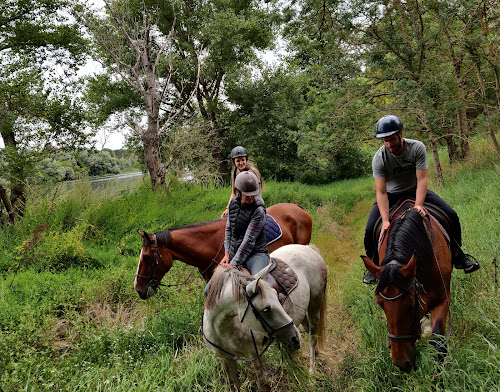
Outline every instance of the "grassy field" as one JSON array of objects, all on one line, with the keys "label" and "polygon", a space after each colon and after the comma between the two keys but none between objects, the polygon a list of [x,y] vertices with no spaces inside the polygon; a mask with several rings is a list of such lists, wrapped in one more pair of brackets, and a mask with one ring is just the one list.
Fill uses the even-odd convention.
[{"label": "grassy field", "polygon": [[[194,185],[176,184],[170,192],[152,192],[144,185],[133,191],[113,188],[100,193],[93,191],[90,184],[82,184],[67,194],[48,189],[33,197],[24,217],[17,225],[0,227],[0,366],[0,391],[226,391],[227,387],[218,360],[204,344],[200,334],[204,282],[196,273],[181,290],[174,292],[163,291],[146,301],[140,300],[132,287],[142,241],[135,230],[142,229],[151,232],[219,217],[227,202],[230,189],[205,189]],[[446,185],[439,186],[431,181],[431,187],[456,209],[462,221],[465,250],[480,259],[482,269],[468,277],[458,270],[452,275],[452,335],[445,363],[438,364],[425,339],[418,344],[418,369],[405,375],[393,367],[385,341],[386,326],[382,312],[375,303],[372,288],[361,284],[363,268],[360,258],[364,226],[374,195],[371,177],[345,181],[323,186],[309,186],[293,183],[266,183],[264,195],[267,205],[283,202],[299,203],[311,213],[314,223],[313,242],[319,247],[329,267],[327,343],[320,356],[318,374],[312,378],[307,377],[305,349],[291,358],[285,355],[283,372],[277,372],[281,362],[279,350],[273,346],[267,354],[274,389],[281,391],[500,391],[500,313],[497,274],[498,248],[500,236],[499,161],[491,149],[480,143],[473,152],[479,159],[446,169]],[[162,283],[176,283],[184,280],[192,269],[177,261]],[[244,391],[252,390],[253,386],[245,364],[240,365]]]}]

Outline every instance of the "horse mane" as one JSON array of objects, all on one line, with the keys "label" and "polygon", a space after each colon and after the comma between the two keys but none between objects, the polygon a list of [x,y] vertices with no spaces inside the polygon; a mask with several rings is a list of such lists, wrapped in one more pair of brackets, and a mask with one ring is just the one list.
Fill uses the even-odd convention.
[{"label": "horse mane", "polygon": [[212,309],[218,305],[222,292],[223,288],[230,279],[232,280],[232,289],[234,300],[238,303],[243,296],[250,277],[247,273],[235,268],[229,268],[219,267],[214,270],[210,283],[205,304],[205,309]]},{"label": "horse mane", "polygon": [[[400,267],[406,265],[414,253],[416,258],[417,276],[427,269],[426,265],[429,260],[433,260],[433,249],[422,218],[416,209],[411,208],[402,216],[394,221],[391,226],[387,243],[387,250],[380,266],[385,266],[375,292],[378,292],[388,285],[394,285],[402,290],[407,290],[408,283],[403,278],[399,270]],[[398,262],[393,265],[393,261]]]},{"label": "horse mane", "polygon": [[195,223],[182,226],[180,226],[168,229],[155,233],[158,243],[159,244],[167,244],[171,242],[170,233],[172,231],[183,229],[195,228],[200,227],[206,226],[211,224],[216,223],[222,220],[221,218],[220,218],[209,221]]}]

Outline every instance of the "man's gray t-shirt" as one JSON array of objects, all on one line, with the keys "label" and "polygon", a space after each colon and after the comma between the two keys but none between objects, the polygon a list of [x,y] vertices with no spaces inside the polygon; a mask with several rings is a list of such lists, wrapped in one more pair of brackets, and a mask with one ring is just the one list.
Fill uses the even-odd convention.
[{"label": "man's gray t-shirt", "polygon": [[373,178],[384,178],[386,181],[386,189],[388,193],[398,193],[415,190],[417,185],[416,170],[427,170],[426,148],[424,144],[420,141],[409,139],[404,139],[404,151],[399,157],[391,153],[383,146],[377,151],[372,160]]}]

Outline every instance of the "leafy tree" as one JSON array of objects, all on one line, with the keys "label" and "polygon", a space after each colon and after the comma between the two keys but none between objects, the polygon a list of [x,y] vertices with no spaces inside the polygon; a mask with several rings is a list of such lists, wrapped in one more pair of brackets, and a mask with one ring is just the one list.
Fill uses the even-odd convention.
[{"label": "leafy tree", "polygon": [[71,20],[67,11],[70,4],[69,0],[5,0],[0,5],[0,62],[0,95],[2,104],[0,108],[0,134],[5,147],[5,159],[2,173],[3,183],[0,187],[3,203],[13,221],[16,214],[21,213],[25,202],[25,182],[34,159],[33,152],[42,152],[47,145],[54,143],[61,145],[79,143],[85,138],[85,134],[80,130],[81,112],[77,101],[69,99],[63,83],[49,86],[48,80],[54,81],[56,76],[55,68],[68,71],[82,61],[85,44],[76,25]]}]

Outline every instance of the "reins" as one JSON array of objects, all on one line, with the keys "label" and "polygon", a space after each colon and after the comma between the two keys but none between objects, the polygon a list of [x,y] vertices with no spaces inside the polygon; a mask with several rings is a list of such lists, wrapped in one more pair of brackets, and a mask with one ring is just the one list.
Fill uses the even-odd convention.
[{"label": "reins", "polygon": [[[154,278],[155,273],[158,263],[158,259],[164,260],[159,251],[157,238],[156,234],[153,234],[154,244],[149,243],[146,245],[155,249],[153,265],[153,268],[149,277],[139,274],[137,274],[134,276],[149,280],[149,285],[156,288],[160,288],[160,286],[167,287],[176,287],[176,289],[168,291],[162,291],[166,294],[172,293],[177,291],[181,289],[188,281],[191,277],[197,267],[194,266],[188,275],[182,283],[170,284],[164,284]],[[224,245],[224,240],[223,240],[216,254],[212,259],[207,268],[201,272],[202,276],[211,268],[213,264],[219,265],[216,259],[222,249]],[[173,245],[172,237],[170,230],[165,229],[167,241],[166,242],[166,248],[170,250]]]},{"label": "reins", "polygon": [[[417,340],[421,337],[420,309],[424,310],[426,303],[420,294],[422,291],[426,296],[428,294],[423,285],[419,282],[417,278],[415,277],[406,290],[403,291],[398,295],[394,297],[387,297],[380,292],[377,294],[387,301],[395,301],[400,299],[409,294],[413,289],[415,292],[415,301],[414,305],[416,314],[417,334],[401,335],[393,334],[389,332],[387,334],[388,342],[391,340]],[[451,316],[450,301],[439,262],[433,248],[434,236],[433,218],[426,209],[426,217],[428,220],[430,229],[427,231],[427,225],[425,225],[427,235],[430,241],[433,258],[433,260],[436,264],[443,286],[448,306],[448,331],[446,339],[446,343],[448,341],[451,335],[452,323]],[[396,261],[391,261],[386,265],[397,264],[401,264]],[[397,219],[401,219],[409,209],[408,209]]]}]

